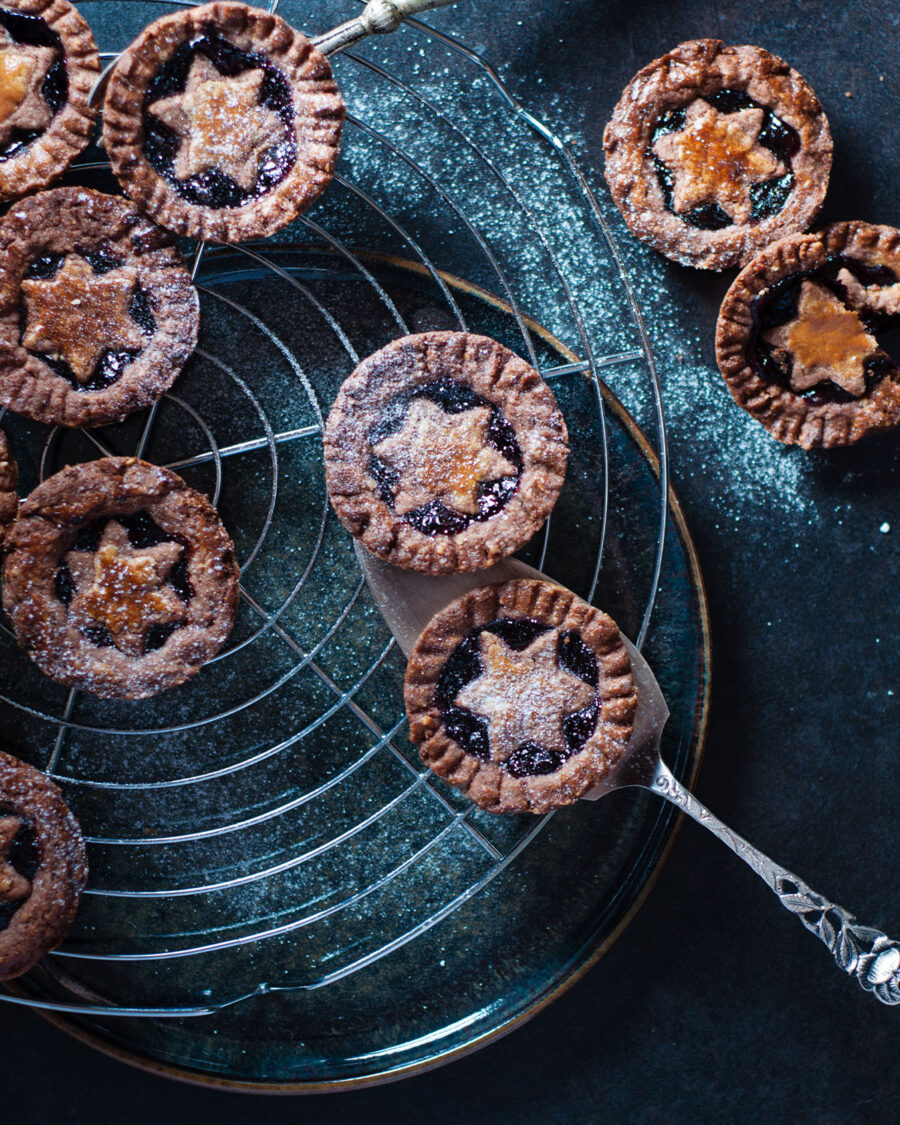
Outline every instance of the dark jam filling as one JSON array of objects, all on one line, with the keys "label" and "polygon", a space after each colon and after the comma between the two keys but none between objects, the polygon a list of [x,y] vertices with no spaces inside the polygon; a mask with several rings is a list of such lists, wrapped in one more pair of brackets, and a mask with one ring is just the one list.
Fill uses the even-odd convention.
[{"label": "dark jam filling", "polygon": [[[488,440],[517,470],[516,474],[478,485],[478,513],[473,515],[459,512],[436,500],[402,516],[403,520],[423,534],[431,536],[458,534],[474,523],[487,521],[500,512],[517,490],[522,470],[523,457],[513,429],[499,408],[463,384],[451,379],[441,379],[394,398],[386,405],[378,422],[369,431],[369,441],[373,447],[403,426],[410,407],[415,398],[425,398],[436,403],[450,415],[486,405],[492,411],[488,431]],[[370,458],[369,472],[378,485],[379,497],[393,510],[395,492],[398,482],[398,474],[376,456]]]},{"label": "dark jam filling", "polygon": [[[754,299],[751,306],[752,325],[746,352],[749,365],[756,375],[767,382],[776,384],[815,405],[858,401],[857,397],[830,381],[818,384],[805,392],[792,389],[790,361],[785,367],[775,356],[775,349],[763,339],[763,332],[795,320],[802,281],[811,280],[829,289],[840,299],[846,302],[847,293],[836,276],[842,270],[847,270],[864,286],[886,286],[898,282],[897,274],[887,266],[872,266],[844,254],[834,254],[814,268],[788,276],[778,281]],[[866,395],[888,374],[897,369],[897,365],[887,352],[880,351],[865,361]],[[873,313],[867,310],[856,310],[867,331],[876,335],[897,324],[898,318]]]},{"label": "dark jam filling", "polygon": [[[49,68],[41,89],[42,96],[55,116],[66,103],[68,95],[68,77],[65,62],[65,53],[61,39],[42,18],[0,8],[0,26],[6,30],[14,42],[27,46],[48,47],[55,49],[58,53],[56,61]],[[41,135],[43,131],[13,129],[10,137],[0,149],[0,163],[17,155]]]},{"label": "dark jam filling", "polygon": [[[771,109],[760,104],[743,91],[724,89],[713,94],[704,95],[703,99],[721,113],[727,114],[750,108],[763,109],[765,114],[758,141],[784,163],[788,170],[782,175],[751,187],[750,194],[752,207],[750,223],[754,224],[779,213],[787,202],[794,184],[791,160],[800,148],[800,137],[796,130],[776,116]],[[661,160],[653,156],[654,165],[666,207],[688,225],[711,231],[723,229],[734,224],[732,218],[716,204],[706,204],[685,212],[675,212],[672,204],[675,179],[674,173]],[[686,108],[671,111],[659,119],[651,137],[651,150],[656,141],[665,135],[682,131],[685,125]]]},{"label": "dark jam filling", "polygon": [[[514,651],[523,651],[538,637],[548,631],[549,627],[532,619],[499,619],[486,626],[471,631],[460,643],[445,663],[436,687],[435,698],[447,734],[466,752],[484,761],[490,760],[489,728],[486,721],[472,712],[456,705],[454,701],[463,689],[482,674],[483,668],[480,653],[482,632],[490,632],[498,636]],[[548,774],[557,771],[569,757],[581,750],[595,730],[599,714],[599,702],[596,697],[591,705],[566,717],[563,723],[565,750],[546,747],[531,741],[521,743],[501,766],[516,778]],[[577,676],[595,688],[599,681],[599,668],[595,657],[576,630],[560,633],[556,655],[559,667]]]},{"label": "dark jam filling", "polygon": [[[126,529],[130,545],[139,550],[166,542],[178,542],[184,549],[182,555],[169,574],[168,583],[186,605],[196,595],[189,576],[187,541],[179,536],[165,532],[145,510],[130,515],[113,517]],[[104,518],[93,521],[82,529],[68,550],[96,553],[108,520]],[[70,569],[63,561],[57,570],[54,581],[55,594],[62,604],[68,608],[75,595],[75,588]],[[144,647],[145,654],[160,649],[180,625],[153,625],[147,631]],[[98,624],[81,628],[85,637],[98,647],[111,647],[114,642],[105,626]]]},{"label": "dark jam filling", "polygon": [[[103,390],[115,384],[141,351],[131,349],[117,349],[104,352],[89,379],[81,383],[65,361],[36,352],[31,352],[55,373],[66,380],[76,391],[87,392]],[[149,338],[156,330],[156,324],[147,292],[138,285],[135,289],[129,308],[129,315]],[[110,248],[102,246],[87,252],[76,245],[75,252],[89,263],[95,275],[101,276],[125,264],[124,259],[114,254]],[[27,279],[47,280],[55,276],[66,257],[62,254],[47,254],[31,262],[23,276]],[[26,306],[23,298],[20,303],[20,334],[24,335],[27,322]]]},{"label": "dark jam filling", "polygon": [[[151,166],[189,203],[212,208],[230,208],[239,207],[266,194],[286,178],[296,162],[297,150],[294,139],[294,112],[291,86],[284,74],[262,55],[241,50],[222,37],[213,25],[209,25],[204,33],[182,45],[161,69],[148,87],[143,106],[144,153]],[[284,124],[288,138],[265,151],[260,158],[256,186],[246,191],[219,169],[212,169],[183,180],[175,175],[174,164],[182,139],[148,110],[154,102],[184,92],[192,61],[198,53],[208,59],[221,75],[231,77],[249,70],[262,69],[265,73],[258,104],[276,113]]]},{"label": "dark jam filling", "polygon": [[[33,826],[23,818],[23,823],[12,844],[7,859],[14,869],[32,883],[37,875],[40,862],[40,852]],[[18,909],[28,901],[27,898],[13,902],[0,902],[0,932],[7,928]],[[0,806],[0,816],[11,815],[20,815],[13,809]]]}]

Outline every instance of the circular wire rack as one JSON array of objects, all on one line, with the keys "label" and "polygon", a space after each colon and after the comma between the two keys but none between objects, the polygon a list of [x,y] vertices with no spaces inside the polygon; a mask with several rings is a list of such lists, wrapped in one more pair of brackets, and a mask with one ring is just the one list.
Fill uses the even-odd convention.
[{"label": "circular wire rack", "polygon": [[[398,335],[438,326],[491,331],[543,372],[570,418],[574,457],[566,510],[550,519],[527,557],[593,601],[600,587],[641,646],[650,629],[667,534],[668,466],[659,382],[638,306],[597,201],[564,142],[516,102],[489,64],[453,38],[415,21],[333,59],[348,111],[340,172],[320,203],[277,237],[254,245],[187,247],[202,306],[201,345],[174,389],[157,406],[117,426],[81,431],[48,430],[8,415],[4,419],[29,486],[70,462],[129,453],[165,464],[211,495],[236,541],[242,573],[239,619],[228,647],[189,684],[140,705],[94,699],[43,680],[0,623],[0,723],[14,752],[41,767],[59,784],[86,831],[92,876],[69,941],[1,999],[9,1003],[76,1015],[164,1019],[208,1016],[261,993],[319,990],[358,973],[418,938],[484,891],[530,844],[551,818],[495,818],[471,806],[424,769],[406,740],[401,690],[403,662],[375,609],[325,495],[319,442],[324,417],[340,383],[362,357]],[[608,518],[616,484],[609,460],[607,379],[618,377],[631,409],[655,423],[658,469],[654,525],[641,567],[608,554]],[[118,49],[177,0],[122,5],[93,0],[82,9],[98,13]],[[63,181],[117,190],[101,150],[93,149]],[[347,17],[346,2],[316,5],[321,31]],[[436,858],[451,847],[455,858],[452,877],[433,878]]]}]

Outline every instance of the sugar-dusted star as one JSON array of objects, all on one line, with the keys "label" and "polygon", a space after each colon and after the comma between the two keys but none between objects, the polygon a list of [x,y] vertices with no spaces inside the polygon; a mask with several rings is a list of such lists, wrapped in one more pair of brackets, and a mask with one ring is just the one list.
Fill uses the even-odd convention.
[{"label": "sugar-dusted star", "polygon": [[172,542],[161,542],[148,547],[136,548],[131,545],[126,529],[114,519],[107,524],[96,551],[71,551],[65,557],[76,590],[69,607],[69,622],[81,628],[100,625],[106,629],[117,649],[127,655],[136,657],[144,654],[147,632],[153,626],[178,625],[186,618],[186,605],[167,581],[183,552],[182,545]]},{"label": "sugar-dusted star", "polygon": [[865,328],[857,313],[848,307],[829,290],[813,282],[804,280],[801,285],[796,317],[785,324],[765,331],[762,338],[773,347],[787,354],[791,361],[790,384],[795,391],[804,391],[826,381],[831,381],[852,395],[859,396],[866,391],[865,361],[879,351],[878,342]]},{"label": "sugar-dusted star", "polygon": [[373,447],[374,455],[400,475],[394,499],[394,509],[400,515],[404,515],[436,499],[458,512],[471,515],[478,514],[479,485],[516,474],[517,468],[490,443],[488,435],[491,417],[490,407],[477,407],[453,414],[447,413],[436,403],[426,398],[415,398],[402,428]]},{"label": "sugar-dusted star", "polygon": [[87,261],[78,255],[69,254],[55,277],[44,279],[26,279],[21,284],[26,306],[26,329],[23,339],[23,347],[66,362],[77,380],[83,384],[90,379],[100,358],[108,350],[139,350],[145,343],[144,335],[129,312],[138,277],[130,267],[124,266],[101,275],[95,274]]},{"label": "sugar-dusted star", "polygon": [[786,172],[785,164],[758,141],[765,115],[762,108],[750,108],[730,113],[721,113],[701,97],[687,107],[683,129],[660,138],[653,144],[653,152],[674,174],[672,205],[675,212],[681,214],[705,204],[717,204],[737,224],[748,223],[752,214],[751,187]]},{"label": "sugar-dusted star", "polygon": [[279,115],[258,103],[265,74],[263,69],[249,70],[235,76],[223,76],[205,56],[197,53],[192,62],[184,92],[153,103],[148,110],[167,125],[181,140],[174,164],[175,175],[182,180],[216,168],[246,191],[251,191],[257,183],[260,157],[267,150],[285,139],[285,127]]},{"label": "sugar-dusted star", "polygon": [[14,868],[8,857],[13,844],[23,822],[20,817],[12,815],[0,816],[0,903],[10,903],[19,902],[29,897],[31,890],[31,883]]},{"label": "sugar-dusted star", "polygon": [[557,654],[558,638],[556,630],[549,630],[520,652],[512,649],[499,637],[488,631],[481,634],[481,656],[483,672],[456,696],[454,703],[487,720],[492,761],[505,761],[523,742],[534,742],[549,749],[565,748],[563,724],[565,718],[589,705],[594,699],[595,689],[585,681],[559,666]]},{"label": "sugar-dusted star", "polygon": [[42,93],[42,87],[48,71],[58,56],[56,49],[16,43],[4,29],[0,29],[0,145],[7,143],[15,130],[31,132],[44,130],[50,123],[54,114]]},{"label": "sugar-dusted star", "polygon": [[838,272],[836,280],[844,289],[847,303],[854,309],[865,309],[871,312],[891,316],[900,315],[900,283],[896,282],[892,284],[880,286],[876,285],[870,286],[863,285],[848,269],[843,269]]}]

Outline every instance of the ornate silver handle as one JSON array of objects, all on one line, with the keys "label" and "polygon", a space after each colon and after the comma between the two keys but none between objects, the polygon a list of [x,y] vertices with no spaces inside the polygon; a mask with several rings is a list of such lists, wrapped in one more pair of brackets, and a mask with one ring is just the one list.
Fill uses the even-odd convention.
[{"label": "ornate silver handle", "polygon": [[862,988],[887,1005],[900,1005],[900,943],[891,940],[880,930],[859,925],[853,915],[816,892],[794,874],[778,865],[723,823],[678,782],[666,765],[661,761],[646,787],[663,797],[712,832],[759,875],[775,893],[785,908],[799,916],[804,925],[827,946],[839,968],[856,979]]},{"label": "ornate silver handle", "polygon": [[312,40],[313,44],[326,55],[332,55],[351,46],[370,35],[392,32],[406,19],[432,9],[449,5],[458,0],[370,0],[359,16]]}]

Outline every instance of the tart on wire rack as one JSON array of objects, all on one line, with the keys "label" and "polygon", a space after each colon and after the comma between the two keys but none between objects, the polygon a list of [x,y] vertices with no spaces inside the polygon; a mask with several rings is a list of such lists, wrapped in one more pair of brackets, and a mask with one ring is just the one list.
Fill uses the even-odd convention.
[{"label": "tart on wire rack", "polygon": [[125,190],[149,216],[178,234],[229,242],[270,235],[304,211],[321,193],[334,175],[345,109],[326,57],[278,16],[239,3],[217,2],[167,15],[150,25],[123,54],[111,75],[104,105],[103,137],[113,169]]},{"label": "tart on wire rack", "polygon": [[232,628],[237,606],[238,569],[232,544],[212,504],[174,473],[133,458],[106,458],[64,469],[41,484],[21,505],[18,517],[6,536],[2,602],[18,640],[45,674],[64,684],[110,698],[139,700],[189,680],[222,647]]},{"label": "tart on wire rack", "polygon": [[89,143],[97,112],[89,104],[89,95],[100,74],[99,56],[91,31],[82,16],[68,0],[6,0],[0,10],[0,200],[13,198],[44,186],[62,174]]},{"label": "tart on wire rack", "polygon": [[139,215],[127,200],[84,188],[62,187],[37,194],[16,204],[0,222],[0,404],[42,423],[89,427],[111,423],[153,403],[170,387],[195,348],[199,322],[199,302],[185,263],[171,235]]},{"label": "tart on wire rack", "polygon": [[568,453],[568,431],[550,388],[531,366],[493,339],[464,332],[429,332],[401,338],[364,360],[342,386],[328,418],[324,439],[326,478],[330,499],[341,522],[373,555],[400,567],[437,574],[482,569],[519,548],[543,525],[557,499],[564,479]]},{"label": "tart on wire rack", "polygon": [[58,788],[44,774],[7,753],[0,751],[0,982],[24,974],[63,940],[75,915],[88,876],[85,845],[79,825],[67,807]]}]

